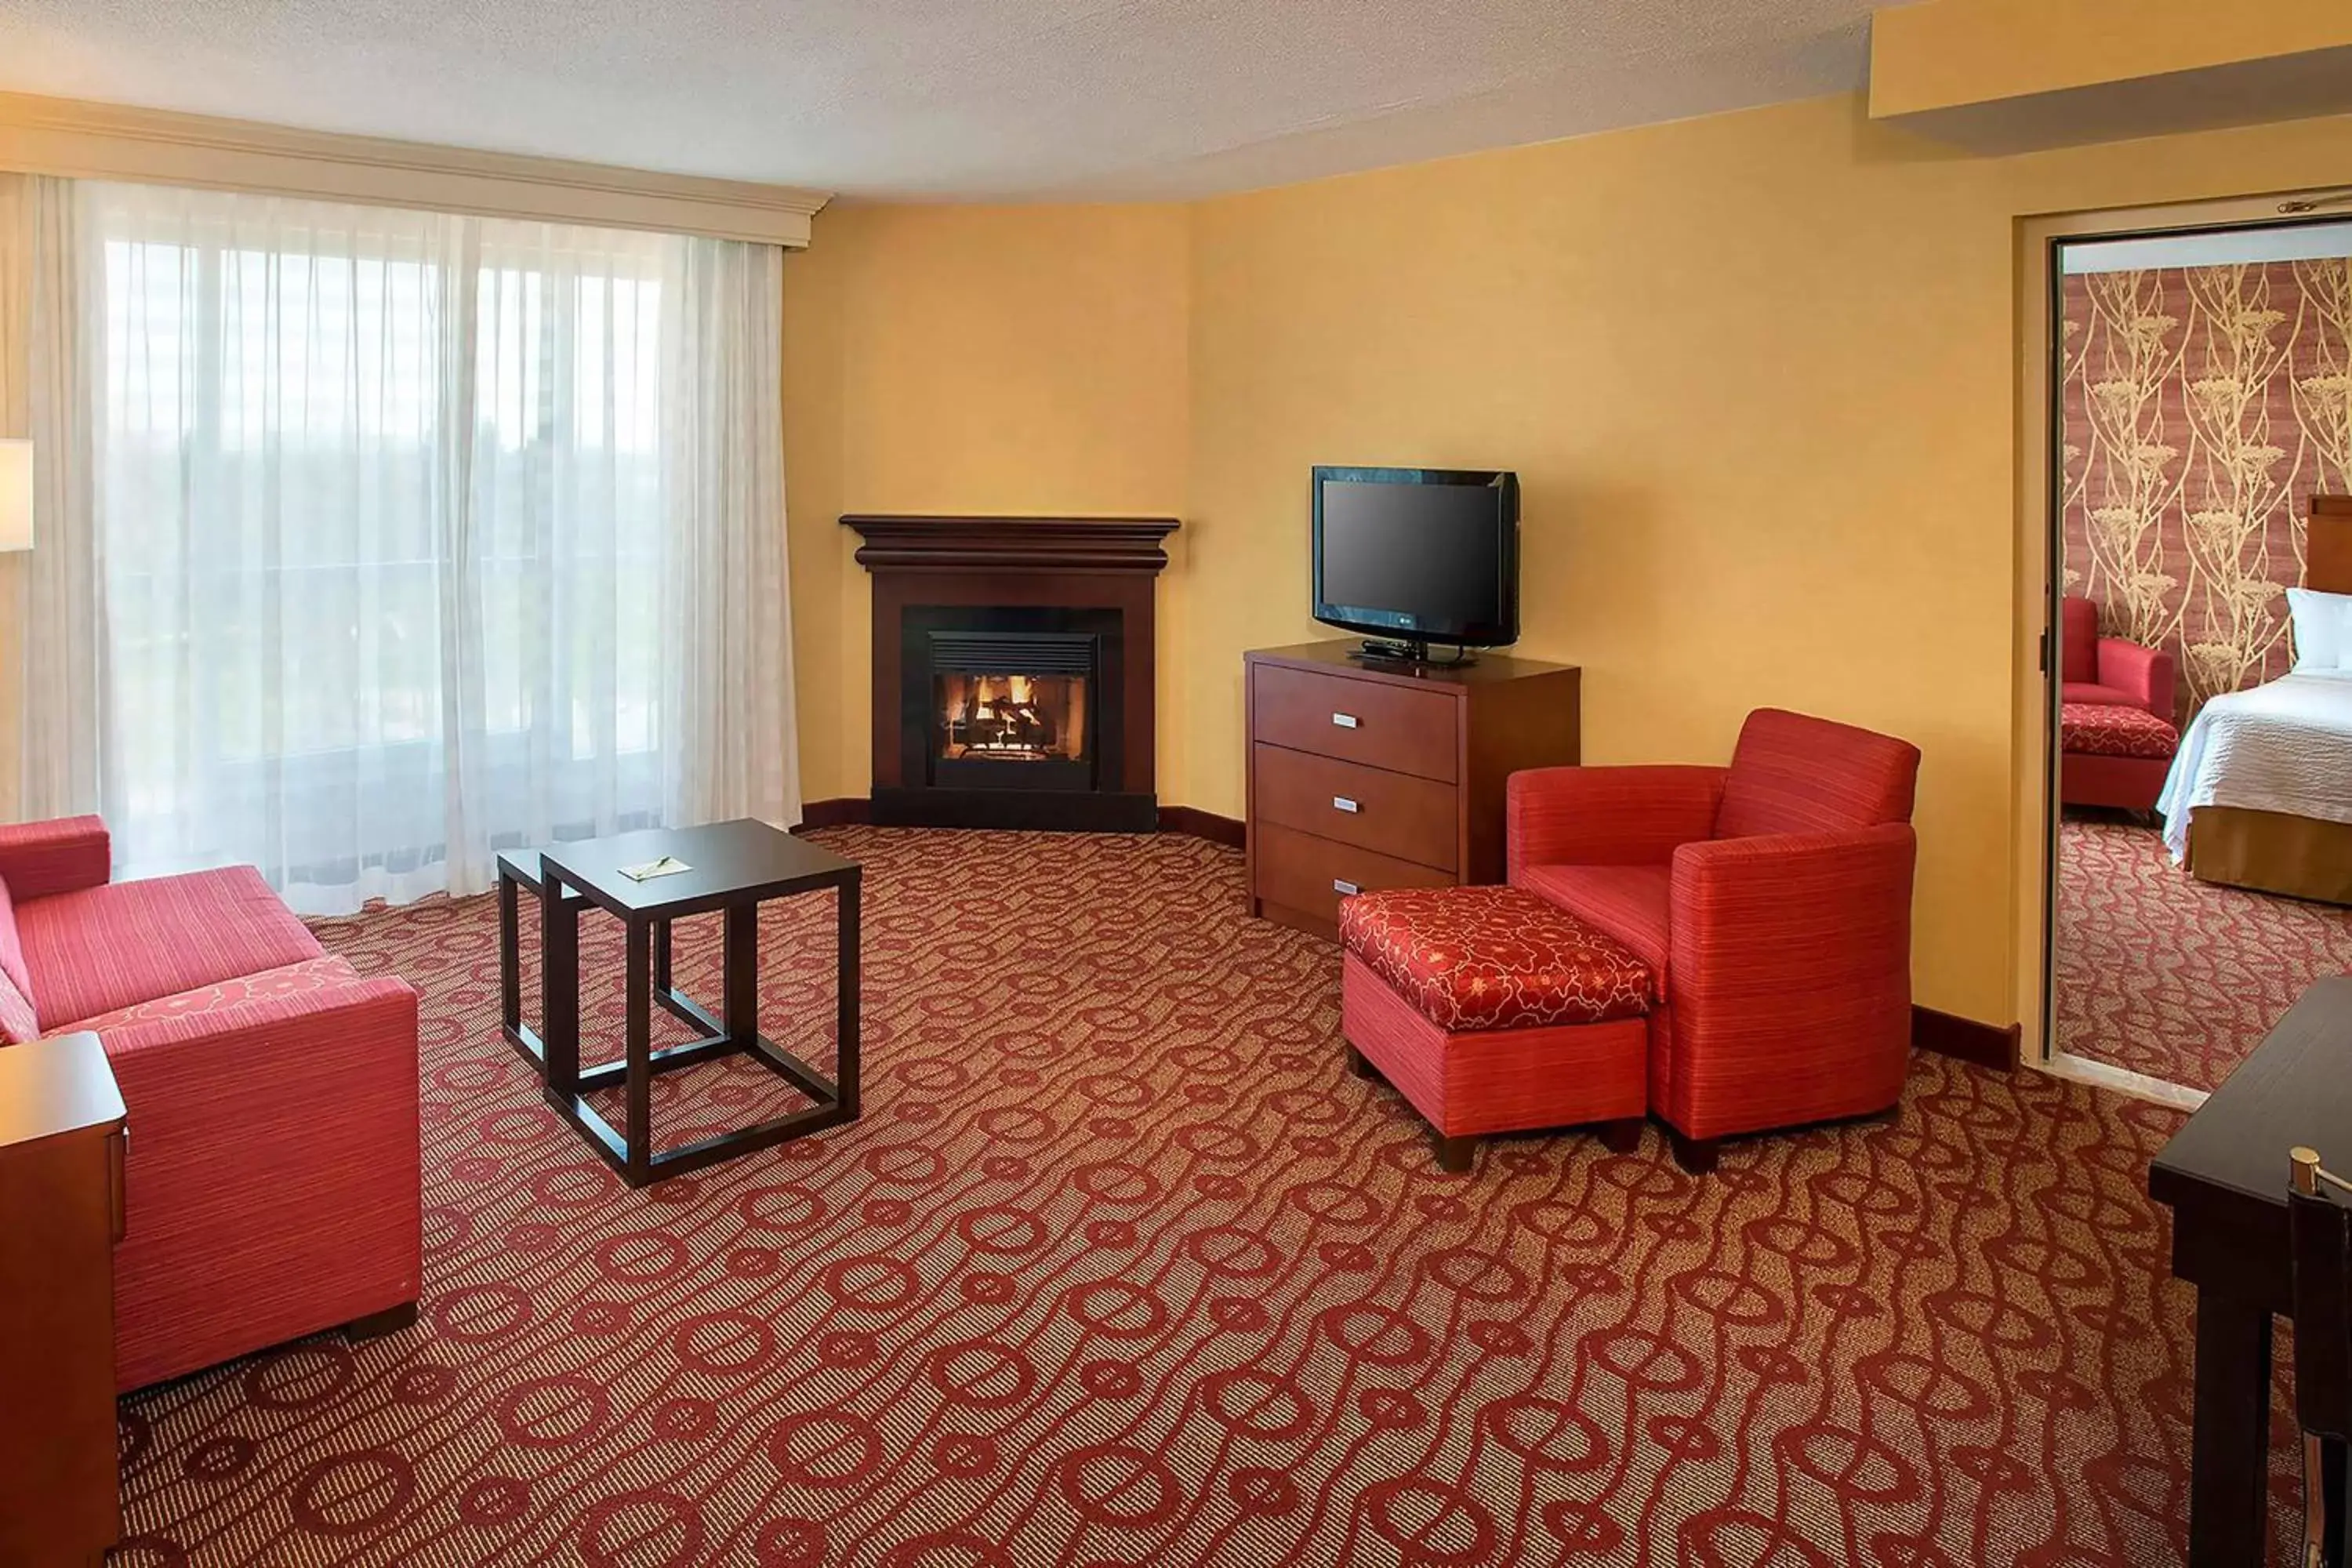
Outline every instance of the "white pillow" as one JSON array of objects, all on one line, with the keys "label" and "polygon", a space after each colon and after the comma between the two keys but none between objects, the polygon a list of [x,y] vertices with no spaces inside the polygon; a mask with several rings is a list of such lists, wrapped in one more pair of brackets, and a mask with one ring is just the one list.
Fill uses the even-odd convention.
[{"label": "white pillow", "polygon": [[2295,655],[2294,672],[2303,674],[2334,673],[2352,668],[2352,595],[2329,594],[2294,586],[2287,590]]}]

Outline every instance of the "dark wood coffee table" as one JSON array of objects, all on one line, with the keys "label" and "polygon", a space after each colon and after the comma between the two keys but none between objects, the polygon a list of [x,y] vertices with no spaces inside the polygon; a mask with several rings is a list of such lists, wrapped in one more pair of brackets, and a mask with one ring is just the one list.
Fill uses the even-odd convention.
[{"label": "dark wood coffee table", "polygon": [[[2172,1272],[2197,1290],[2191,1467],[2189,1498],[2189,1561],[2193,1568],[2263,1563],[2266,1552],[2273,1316],[2292,1317],[2292,1268],[2287,1198],[2290,1148],[2308,1145],[2334,1170],[2352,1167],[2352,976],[2316,981],[2264,1039],[2179,1129],[2151,1162],[2147,1190],[2172,1212]],[[2342,1474],[2344,1446],[2328,1444],[2325,1455],[2331,1475]]]},{"label": "dark wood coffee table", "polygon": [[[502,1020],[509,1039],[540,1066],[545,1099],[632,1187],[692,1171],[851,1121],[859,1118],[860,867],[763,823],[746,820],[691,828],[649,830],[543,848],[535,857],[511,854],[500,857]],[[829,888],[836,890],[837,1013],[836,1079],[828,1078],[759,1031],[758,909],[762,902]],[[649,1097],[653,1076],[740,1052],[751,1056],[816,1103],[799,1111],[656,1153]],[[583,1069],[579,1060],[579,920],[592,905],[620,920],[626,929],[625,1054],[620,1059]],[[711,910],[724,912],[722,997],[717,1016],[675,986],[671,974],[671,922]],[[520,1022],[513,911],[516,884],[535,882],[542,930],[541,1014],[536,1036]],[[657,1051],[651,1047],[651,1008],[657,1004],[702,1032],[703,1037]],[[625,1131],[616,1131],[584,1096],[616,1086],[625,1088]],[[692,869],[638,883],[619,869],[665,857],[685,861]]]}]

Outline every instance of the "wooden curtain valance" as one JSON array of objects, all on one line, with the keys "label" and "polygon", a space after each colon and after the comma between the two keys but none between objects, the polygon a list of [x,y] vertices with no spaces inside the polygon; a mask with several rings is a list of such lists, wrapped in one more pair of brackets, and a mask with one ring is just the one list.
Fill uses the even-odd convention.
[{"label": "wooden curtain valance", "polygon": [[194,187],[680,234],[805,247],[813,216],[830,199],[827,193],[759,184],[652,173],[604,165],[297,130],[256,122],[0,92],[0,171]]}]

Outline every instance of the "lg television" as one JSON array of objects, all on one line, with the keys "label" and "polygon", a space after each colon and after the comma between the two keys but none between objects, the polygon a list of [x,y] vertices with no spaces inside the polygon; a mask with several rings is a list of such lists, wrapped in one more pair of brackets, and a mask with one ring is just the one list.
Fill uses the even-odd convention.
[{"label": "lg television", "polygon": [[1431,644],[1463,649],[1509,645],[1518,637],[1517,549],[1518,489],[1516,474],[1508,471],[1318,466],[1312,475],[1313,616],[1328,626],[1367,634],[1366,656],[1426,661]]}]

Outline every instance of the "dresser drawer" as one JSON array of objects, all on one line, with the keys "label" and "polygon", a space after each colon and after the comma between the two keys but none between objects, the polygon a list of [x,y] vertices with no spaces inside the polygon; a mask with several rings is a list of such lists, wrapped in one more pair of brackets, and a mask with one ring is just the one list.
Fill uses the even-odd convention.
[{"label": "dresser drawer", "polygon": [[1261,821],[1251,844],[1253,894],[1261,901],[1309,916],[1326,928],[1336,927],[1339,902],[1344,891],[1403,887],[1453,886],[1456,879],[1447,871]]},{"label": "dresser drawer", "polygon": [[1252,667],[1253,741],[1452,784],[1457,781],[1459,700],[1451,693],[1406,688],[1344,675],[1261,663]]},{"label": "dresser drawer", "polygon": [[1460,792],[1456,785],[1258,742],[1253,753],[1255,812],[1258,819],[1450,872],[1458,870],[1458,814]]}]

